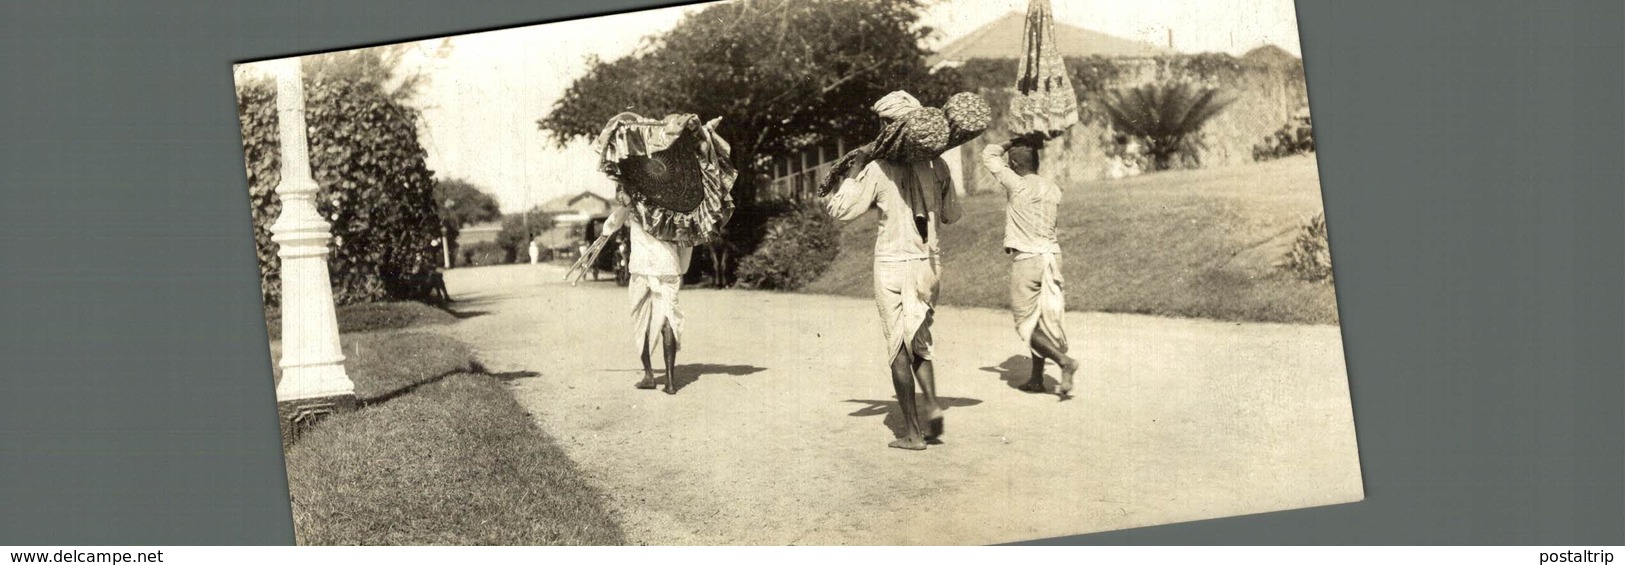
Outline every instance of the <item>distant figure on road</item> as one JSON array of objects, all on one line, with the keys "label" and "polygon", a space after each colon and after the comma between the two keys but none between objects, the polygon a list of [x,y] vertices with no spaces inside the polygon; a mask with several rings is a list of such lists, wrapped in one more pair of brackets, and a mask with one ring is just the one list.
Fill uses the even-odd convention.
[{"label": "distant figure on road", "polygon": [[[921,451],[943,433],[943,417],[934,380],[931,328],[934,308],[940,286],[939,225],[955,223],[962,214],[947,164],[940,157],[921,163],[899,163],[860,156],[838,188],[823,199],[827,212],[840,221],[856,220],[872,208],[879,210],[880,218],[874,254],[874,285],[895,390],[906,425],[906,435],[890,443],[890,447]],[[930,429],[922,434],[916,405],[914,384],[917,380],[925,398],[925,412]]]},{"label": "distant figure on road", "polygon": [[530,261],[530,264],[534,265],[538,263],[540,251],[538,246],[533,239],[529,244],[528,249],[528,253]]},{"label": "distant figure on road", "polygon": [[624,191],[617,191],[616,203],[605,223],[603,234],[613,234],[625,224],[629,233],[629,294],[631,299],[634,340],[640,352],[645,377],[634,386],[640,389],[655,389],[656,385],[651,364],[651,351],[656,341],[662,342],[666,372],[665,394],[676,394],[675,373],[676,355],[680,348],[683,319],[677,300],[682,278],[690,266],[692,247],[661,240],[648,233],[635,214],[629,213],[630,200]]},{"label": "distant figure on road", "polygon": [[1005,189],[1007,197],[1005,234],[1003,246],[1012,259],[1010,286],[1010,300],[1017,332],[1031,352],[1032,368],[1030,379],[1018,389],[1029,392],[1044,392],[1044,372],[1046,359],[1055,360],[1062,370],[1062,377],[1055,392],[1064,398],[1070,395],[1079,363],[1069,356],[1063,321],[1065,305],[1061,255],[1056,226],[1059,205],[1062,199],[1062,190],[1057,184],[1038,174],[1039,150],[1033,146],[1042,143],[1013,140],[998,144],[990,144],[983,150],[981,163]]}]

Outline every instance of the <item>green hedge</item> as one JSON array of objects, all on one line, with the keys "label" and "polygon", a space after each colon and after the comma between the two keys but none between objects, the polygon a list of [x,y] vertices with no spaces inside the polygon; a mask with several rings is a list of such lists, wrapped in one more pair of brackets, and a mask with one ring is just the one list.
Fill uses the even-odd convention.
[{"label": "green hedge", "polygon": [[839,251],[841,228],[834,220],[814,205],[802,205],[791,208],[767,220],[762,230],[762,239],[758,247],[741,261],[737,270],[738,282],[745,287],[781,290],[797,290],[821,276],[835,259]]},{"label": "green hedge", "polygon": [[[375,83],[349,81],[306,79],[306,113],[313,174],[321,188],[317,198],[318,212],[332,223],[333,251],[328,260],[335,299],[342,304],[390,299],[415,299],[428,297],[428,276],[435,271],[440,256],[434,241],[440,236],[439,213],[433,194],[435,181],[425,163],[425,150],[419,145],[415,110],[389,98]],[[263,296],[268,305],[280,304],[279,259],[269,228],[281,210],[274,190],[280,179],[279,145],[274,83],[259,78],[239,85],[237,95]]]}]

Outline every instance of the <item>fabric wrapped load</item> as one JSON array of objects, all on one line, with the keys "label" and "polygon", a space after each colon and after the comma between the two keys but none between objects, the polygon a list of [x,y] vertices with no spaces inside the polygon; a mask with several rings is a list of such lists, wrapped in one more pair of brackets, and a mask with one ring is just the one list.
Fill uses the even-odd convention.
[{"label": "fabric wrapped load", "polygon": [[627,111],[611,118],[593,145],[600,157],[600,170],[617,182],[632,200],[631,211],[650,234],[661,240],[688,246],[709,244],[721,238],[721,230],[731,217],[734,207],[730,192],[737,175],[729,159],[730,147],[715,131],[715,124],[702,124],[694,114],[672,114],[660,120],[651,120]]},{"label": "fabric wrapped load", "polygon": [[1054,21],[1049,0],[1030,0],[1024,27],[1024,47],[1019,65],[1016,86],[1017,94],[1010,101],[1009,120],[1012,136],[1052,139],[1063,134],[1067,128],[1079,122],[1079,105],[1063,59],[1055,42]]},{"label": "fabric wrapped load", "polygon": [[[981,135],[991,123],[991,109],[981,96],[969,92],[953,95],[942,108],[916,107],[899,118],[888,122],[876,139],[853,150],[836,160],[820,183],[820,195],[830,193],[855,165],[876,159],[910,163],[928,161]],[[884,118],[908,106],[906,102],[914,98],[900,91],[888,95],[875,104],[874,110]]]}]

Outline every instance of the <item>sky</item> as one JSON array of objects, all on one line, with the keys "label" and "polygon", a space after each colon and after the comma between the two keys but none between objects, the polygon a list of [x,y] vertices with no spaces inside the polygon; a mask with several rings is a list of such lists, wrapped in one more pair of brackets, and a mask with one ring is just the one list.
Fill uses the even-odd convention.
[{"label": "sky", "polygon": [[[704,7],[691,5],[452,37],[448,52],[436,54],[440,39],[422,41],[404,63],[428,72],[430,81],[412,103],[422,109],[421,139],[437,178],[464,178],[497,197],[504,213],[515,213],[556,197],[588,190],[608,196],[614,187],[600,172],[586,140],[559,147],[535,122],[547,114],[572,81],[586,71],[586,57],[593,53],[608,61],[632,53],[646,36],[672,28],[685,14]],[[1238,55],[1263,44],[1275,44],[1296,55],[1300,52],[1293,0],[1052,0],[1057,21],[1121,37],[1166,46],[1169,28],[1174,30],[1174,49],[1185,52],[1220,51]],[[1011,11],[1025,11],[1026,0],[947,0],[928,10],[924,22],[940,31],[929,45],[935,47],[959,37]]]}]

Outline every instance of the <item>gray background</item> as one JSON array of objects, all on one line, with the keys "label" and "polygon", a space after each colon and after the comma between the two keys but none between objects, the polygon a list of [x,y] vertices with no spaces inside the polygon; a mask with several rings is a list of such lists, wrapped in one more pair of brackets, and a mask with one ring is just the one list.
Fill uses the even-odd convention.
[{"label": "gray background", "polygon": [[[1617,544],[1625,542],[1625,367],[1620,350],[1625,341],[1622,105],[1622,2],[1302,0],[1298,2],[1367,496],[1363,503],[1066,538],[1051,542],[1125,544]],[[230,68],[232,62],[497,28],[662,4],[633,0],[454,2],[5,2],[0,17],[0,350],[0,544],[287,544],[293,541],[259,298]]]}]

